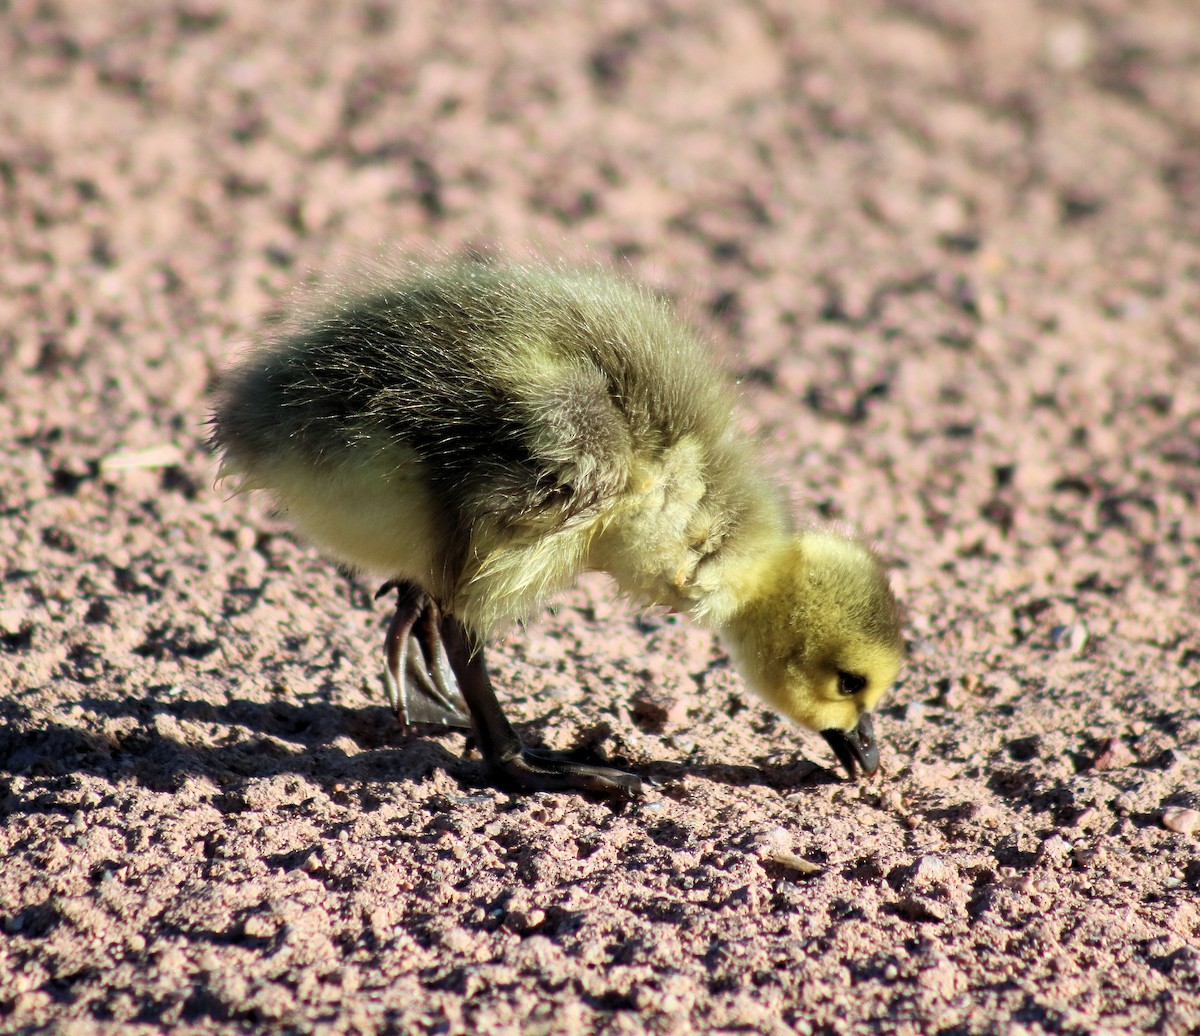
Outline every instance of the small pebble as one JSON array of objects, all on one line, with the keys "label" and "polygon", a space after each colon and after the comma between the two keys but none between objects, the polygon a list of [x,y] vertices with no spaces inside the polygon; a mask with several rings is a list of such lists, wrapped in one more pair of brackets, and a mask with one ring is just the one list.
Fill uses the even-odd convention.
[{"label": "small pebble", "polygon": [[505,925],[512,930],[518,932],[530,932],[545,922],[546,914],[542,909],[534,907],[526,909],[514,909],[507,911],[505,918]]},{"label": "small pebble", "polygon": [[279,926],[268,918],[260,915],[254,915],[247,918],[243,924],[243,932],[245,937],[251,939],[268,939],[274,936]]},{"label": "small pebble", "polygon": [[652,687],[644,689],[634,696],[631,703],[634,714],[639,720],[652,727],[660,729],[666,726],[679,724],[687,720],[687,704],[678,696],[663,688]]},{"label": "small pebble", "polygon": [[1110,770],[1123,768],[1132,765],[1136,760],[1135,756],[1120,738],[1113,737],[1108,739],[1102,744],[1093,761],[1092,768],[1098,770]]},{"label": "small pebble", "polygon": [[939,693],[936,699],[936,703],[940,708],[953,710],[961,707],[963,703],[963,695],[961,690],[952,683],[945,690]]},{"label": "small pebble", "polygon": [[955,876],[953,869],[943,858],[933,855],[925,855],[916,860],[912,868],[911,883],[915,886],[927,886],[952,880]]},{"label": "small pebble", "polygon": [[5,609],[0,609],[0,632],[8,634],[16,634],[20,632],[21,626],[25,615],[21,609],[13,608],[7,608]]},{"label": "small pebble", "polygon": [[1095,43],[1091,29],[1083,21],[1073,20],[1062,24],[1048,32],[1044,41],[1045,55],[1049,62],[1056,70],[1064,72],[1074,72],[1086,65],[1095,52]]},{"label": "small pebble", "polygon": [[778,850],[791,851],[793,844],[793,835],[786,827],[778,826],[761,834],[758,839],[762,855]]},{"label": "small pebble", "polygon": [[1056,647],[1067,650],[1073,656],[1077,657],[1082,654],[1088,643],[1090,634],[1084,621],[1080,620],[1073,623],[1055,627],[1051,632],[1051,637]]},{"label": "small pebble", "polygon": [[677,735],[667,735],[664,740],[668,747],[671,747],[683,755],[689,755],[696,749],[695,741],[689,738]]},{"label": "small pebble", "polygon": [[950,909],[942,903],[922,896],[909,895],[902,898],[896,903],[896,909],[900,916],[910,921],[920,923],[940,923],[946,920]]},{"label": "small pebble", "polygon": [[995,697],[1001,700],[1005,700],[1020,695],[1022,691],[1022,686],[1016,678],[1006,673],[993,674],[989,677],[988,686],[993,690]]},{"label": "small pebble", "polygon": [[1070,853],[1072,848],[1069,842],[1059,835],[1052,835],[1041,843],[1039,854],[1040,858],[1051,863],[1057,863],[1065,860]]},{"label": "small pebble", "polygon": [[1163,810],[1162,823],[1167,829],[1177,833],[1190,834],[1200,830],[1200,811],[1187,808],[1171,807]]}]

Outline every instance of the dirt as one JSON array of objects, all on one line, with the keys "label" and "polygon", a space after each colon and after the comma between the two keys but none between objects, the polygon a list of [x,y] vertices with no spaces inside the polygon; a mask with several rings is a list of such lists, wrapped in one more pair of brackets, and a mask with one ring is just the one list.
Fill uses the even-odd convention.
[{"label": "dirt", "polygon": [[[0,852],[0,1029],[14,1032],[651,1033],[1183,1033],[1200,1031],[1200,197],[1200,11],[1191,0],[838,3],[803,0],[428,3],[8,0],[0,4],[0,513]],[[403,733],[385,706],[378,671],[388,608],[289,533],[264,500],[222,497],[205,444],[206,398],[222,365],[271,320],[294,286],[356,254],[469,247],[614,263],[674,299],[741,380],[745,427],[802,514],[852,521],[881,546],[908,614],[909,661],[879,716],[884,772],[866,782],[841,779],[821,739],[790,729],[746,693],[715,640],[669,614],[631,612],[592,576],[529,627],[501,637],[489,655],[511,713],[529,739],[562,748],[588,741],[661,783],[627,806],[566,794],[519,795],[493,788],[458,734]]]}]

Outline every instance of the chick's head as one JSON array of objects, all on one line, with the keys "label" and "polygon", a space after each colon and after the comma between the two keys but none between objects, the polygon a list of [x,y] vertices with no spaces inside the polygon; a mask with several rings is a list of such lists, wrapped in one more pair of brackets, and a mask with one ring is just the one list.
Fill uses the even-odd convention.
[{"label": "chick's head", "polygon": [[869,548],[853,536],[834,530],[806,529],[773,553],[753,580],[744,605],[725,629],[727,643],[750,687],[783,715],[823,736],[852,776],[857,763],[868,774],[878,769],[878,752],[870,711],[894,681],[904,656],[900,612],[881,561]]}]

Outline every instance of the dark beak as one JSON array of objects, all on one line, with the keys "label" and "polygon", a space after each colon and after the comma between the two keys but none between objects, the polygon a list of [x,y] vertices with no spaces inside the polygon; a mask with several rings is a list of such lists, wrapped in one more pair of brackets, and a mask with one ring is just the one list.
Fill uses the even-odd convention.
[{"label": "dark beak", "polygon": [[864,776],[873,775],[879,769],[879,749],[875,735],[872,717],[869,713],[861,717],[856,727],[849,731],[834,729],[822,731],[821,735],[831,747],[834,753],[851,778],[856,777],[856,766],[861,767]]}]

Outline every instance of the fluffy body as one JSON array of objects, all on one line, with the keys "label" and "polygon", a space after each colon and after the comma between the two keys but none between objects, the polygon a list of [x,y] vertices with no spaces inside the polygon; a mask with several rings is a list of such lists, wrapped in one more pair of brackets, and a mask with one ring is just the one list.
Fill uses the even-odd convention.
[{"label": "fluffy body", "polygon": [[815,731],[852,730],[897,675],[902,651],[897,608],[879,559],[854,536],[834,529],[795,528],[782,498],[734,427],[734,395],[705,350],[659,299],[637,287],[600,272],[461,261],[428,267],[413,266],[327,299],[295,326],[253,351],[222,383],[213,420],[213,443],[222,453],[222,475],[236,478],[240,489],[267,489],[303,534],[355,569],[419,585],[481,645],[497,627],[529,614],[586,570],[606,571],[635,602],[665,604],[720,632],[753,689],[781,712]]}]

